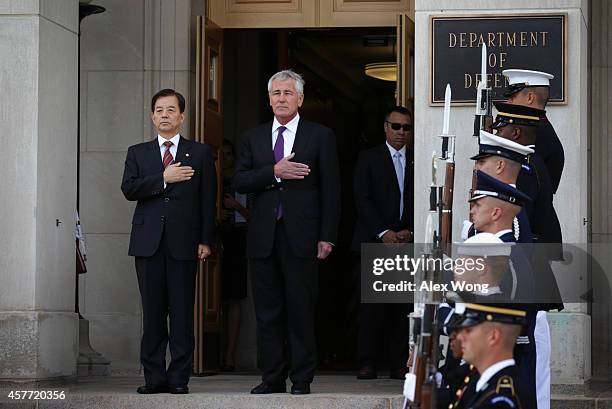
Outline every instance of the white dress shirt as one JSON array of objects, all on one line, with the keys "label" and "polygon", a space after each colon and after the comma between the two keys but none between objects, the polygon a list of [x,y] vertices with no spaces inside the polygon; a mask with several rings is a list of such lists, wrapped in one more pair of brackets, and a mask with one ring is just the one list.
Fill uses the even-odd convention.
[{"label": "white dress shirt", "polygon": [[[391,146],[388,142],[385,142],[388,149],[390,153],[392,162],[395,162],[394,155],[399,152],[402,155],[400,156],[399,161],[402,167],[402,170],[405,176],[406,160],[406,147],[404,146],[399,150],[397,150]],[[389,229],[387,229],[378,234],[378,237],[381,238],[385,233],[389,231]],[[403,186],[399,186],[399,179],[398,182],[398,187],[402,190],[403,190]]]},{"label": "white dress shirt", "polygon": [[[178,147],[178,145],[180,141],[180,134],[178,134],[168,140],[173,143],[172,144],[170,148],[170,153],[171,153],[174,160],[176,161],[176,155]],[[160,153],[162,162],[163,164],[163,159],[165,152],[167,148],[163,145],[167,140],[159,135],[158,134],[157,140],[158,138],[158,142],[160,149]],[[164,188],[165,190],[167,184],[164,181]]]},{"label": "white dress shirt", "polygon": [[[291,154],[295,140],[297,130],[300,117],[298,112],[296,116],[290,121],[287,124],[283,125],[274,117],[272,128],[272,150],[274,150],[279,131],[278,127],[285,126],[286,129],[283,133],[284,148],[283,153],[283,158]],[[275,176],[278,183],[282,180]]]}]

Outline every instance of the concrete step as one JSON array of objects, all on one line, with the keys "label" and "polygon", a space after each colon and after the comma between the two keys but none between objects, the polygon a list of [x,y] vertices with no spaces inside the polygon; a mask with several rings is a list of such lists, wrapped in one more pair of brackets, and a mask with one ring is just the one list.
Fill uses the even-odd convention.
[{"label": "concrete step", "polygon": [[[62,408],[78,409],[82,408],[103,409],[193,409],[199,408],[238,409],[260,408],[279,409],[301,409],[310,408],[333,409],[402,409],[403,402],[401,381],[382,378],[376,380],[360,381],[349,375],[318,375],[312,385],[312,394],[305,396],[293,396],[289,394],[250,395],[249,390],[260,382],[257,375],[237,375],[233,374],[191,378],[189,395],[138,395],[134,390],[143,383],[142,377],[101,377],[79,378],[76,383],[64,386],[56,386],[36,389],[51,391],[64,391],[66,396],[64,400],[35,400],[29,399],[17,401],[6,399],[10,388],[2,387],[0,398],[0,409],[58,409]],[[553,395],[551,409],[612,409],[612,396],[608,396],[606,392],[599,392],[598,396],[589,397],[565,395]]]}]

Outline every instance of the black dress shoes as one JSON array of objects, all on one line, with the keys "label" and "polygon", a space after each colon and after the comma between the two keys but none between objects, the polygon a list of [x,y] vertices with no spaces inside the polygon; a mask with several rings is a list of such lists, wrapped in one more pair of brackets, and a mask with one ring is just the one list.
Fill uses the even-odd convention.
[{"label": "black dress shoes", "polygon": [[181,385],[179,386],[168,386],[168,389],[169,393],[174,394],[187,394],[189,393],[189,389],[187,385]]},{"label": "black dress shoes", "polygon": [[250,394],[263,394],[282,393],[286,393],[286,385],[283,383],[276,384],[272,384],[265,382],[263,382],[251,390]]},{"label": "black dress shoes", "polygon": [[137,388],[137,392],[140,394],[153,394],[164,393],[168,392],[168,389],[167,385],[144,385]]},{"label": "black dress shoes", "polygon": [[291,394],[294,395],[302,395],[309,394],[311,393],[310,388],[310,384],[306,383],[296,383],[292,385],[291,390]]},{"label": "black dress shoes", "polygon": [[367,366],[363,366],[365,367],[360,368],[356,377],[361,380],[376,379],[377,377],[377,372],[373,367]]}]

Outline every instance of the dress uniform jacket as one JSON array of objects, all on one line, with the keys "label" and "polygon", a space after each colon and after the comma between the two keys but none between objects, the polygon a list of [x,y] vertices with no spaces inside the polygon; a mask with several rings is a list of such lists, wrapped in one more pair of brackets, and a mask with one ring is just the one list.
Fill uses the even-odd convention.
[{"label": "dress uniform jacket", "polygon": [[455,402],[462,401],[470,401],[475,390],[475,385],[478,379],[478,373],[475,367],[471,364],[465,363],[458,366],[449,367],[448,363],[439,369],[442,376],[442,382],[440,387],[436,391],[436,407],[439,409],[451,409],[455,407]]},{"label": "dress uniform jacket", "polygon": [[540,121],[537,133],[536,145],[535,150],[541,157],[545,164],[550,176],[553,194],[557,191],[560,182],[565,160],[563,147],[552,125],[548,120],[546,116],[540,118]]},{"label": "dress uniform jacket", "polygon": [[528,409],[521,404],[521,388],[519,385],[519,377],[517,367],[513,365],[505,368],[501,370],[491,377],[482,390],[476,392],[475,389],[476,382],[473,382],[474,387],[474,391],[473,395],[468,397],[469,399],[462,398],[456,408],[475,409],[506,408],[511,409]]},{"label": "dress uniform jacket", "polygon": [[[517,188],[532,198],[532,203],[526,203],[524,207],[527,213],[531,229],[536,243],[562,243],[562,236],[560,224],[555,210],[553,206],[553,189],[550,176],[543,160],[537,152],[531,156],[531,163],[523,167],[519,174],[517,181]],[[555,249],[555,254],[550,254],[550,259],[562,259],[562,248]]]}]

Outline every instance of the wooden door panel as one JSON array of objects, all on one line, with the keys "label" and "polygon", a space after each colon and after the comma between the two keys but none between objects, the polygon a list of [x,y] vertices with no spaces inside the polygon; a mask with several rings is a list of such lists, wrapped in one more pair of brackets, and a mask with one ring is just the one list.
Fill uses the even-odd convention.
[{"label": "wooden door panel", "polygon": [[414,17],[414,0],[320,0],[320,22],[319,26],[324,27],[351,27],[384,26],[391,26],[395,25],[396,17],[398,13],[405,13]]},{"label": "wooden door panel", "polygon": [[208,16],[223,28],[244,28],[267,27],[271,28],[292,27],[316,27],[316,13],[318,0],[215,0],[208,2]]},{"label": "wooden door panel", "polygon": [[[219,150],[222,144],[223,136],[222,84],[223,58],[223,31],[213,23],[203,17],[198,17],[196,23],[196,94],[195,139],[212,147],[216,158],[217,184],[217,221],[220,217],[222,185],[219,158]],[[200,262],[196,285],[195,326],[196,346],[194,356],[194,373],[199,374],[218,371],[220,365],[221,299],[221,246],[215,245],[206,261]]]},{"label": "wooden door panel", "polygon": [[396,101],[397,105],[403,106],[413,111],[414,85],[414,22],[405,14],[396,15],[397,22],[396,27],[397,43],[397,48],[396,52],[397,60]]}]

